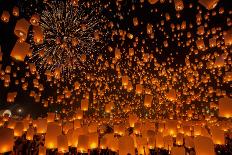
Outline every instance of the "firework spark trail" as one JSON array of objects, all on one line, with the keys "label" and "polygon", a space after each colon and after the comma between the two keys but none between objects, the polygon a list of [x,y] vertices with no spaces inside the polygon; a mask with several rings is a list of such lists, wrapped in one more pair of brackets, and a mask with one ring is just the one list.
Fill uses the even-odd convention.
[{"label": "firework spark trail", "polygon": [[[99,11],[95,10],[102,8],[95,4],[86,9],[86,4],[82,3],[75,7],[69,2],[57,1],[53,1],[44,3],[45,7],[41,14],[40,25],[43,31],[44,35],[44,40],[43,44],[38,45],[33,42],[33,39],[30,40],[33,50],[32,56],[29,61],[34,62],[39,69],[39,71],[48,70],[54,71],[57,67],[61,68],[62,75],[66,75],[71,76],[76,73],[76,70],[81,70],[87,66],[91,68],[89,59],[84,62],[81,61],[81,57],[84,53],[84,55],[89,56],[92,54],[98,54],[104,45],[102,39],[96,39],[95,34],[102,35],[101,31],[105,22],[104,18],[100,15]],[[100,43],[101,46],[96,45]]]}]

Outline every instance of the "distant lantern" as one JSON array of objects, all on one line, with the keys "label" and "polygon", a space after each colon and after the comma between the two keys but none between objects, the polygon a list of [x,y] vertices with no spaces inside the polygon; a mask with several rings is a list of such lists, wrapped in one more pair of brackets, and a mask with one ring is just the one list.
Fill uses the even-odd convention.
[{"label": "distant lantern", "polygon": [[30,45],[28,43],[24,42],[17,41],[11,53],[11,57],[15,58],[15,59],[20,61],[24,61],[25,58],[28,53],[29,53],[30,49]]},{"label": "distant lantern", "polygon": [[19,15],[19,8],[16,6],[14,6],[12,12],[13,16],[18,17]]},{"label": "distant lantern", "polygon": [[25,41],[27,37],[30,24],[26,19],[22,18],[18,20],[15,27],[14,31],[15,35],[19,37],[20,39],[20,41]]},{"label": "distant lantern", "polygon": [[152,102],[153,98],[153,96],[148,94],[146,94],[144,100],[144,106],[147,107],[151,107]]},{"label": "distant lantern", "polygon": [[216,7],[217,3],[220,1],[218,0],[199,0],[199,3],[205,7],[206,9],[210,10]]},{"label": "distant lantern", "polygon": [[134,26],[138,26],[139,24],[138,18],[136,17],[134,17],[133,20],[133,24]]},{"label": "distant lantern", "polygon": [[34,26],[39,26],[40,16],[37,14],[33,14],[31,18],[30,19],[30,23]]},{"label": "distant lantern", "polygon": [[42,44],[44,39],[43,34],[43,32],[40,26],[33,26],[33,37],[35,44]]},{"label": "distant lantern", "polygon": [[215,155],[214,149],[214,145],[211,139],[211,138],[200,136],[194,138],[194,143],[195,147],[196,155]]},{"label": "distant lantern", "polygon": [[228,97],[224,97],[224,98],[219,99],[219,115],[220,117],[224,117],[228,118],[232,117],[232,99]]},{"label": "distant lantern", "polygon": [[172,101],[176,101],[177,99],[176,91],[174,89],[170,89],[167,94],[166,97],[168,100]]},{"label": "distant lantern", "polygon": [[89,102],[88,99],[82,99],[81,102],[81,110],[86,111],[88,111],[88,106]]},{"label": "distant lantern", "polygon": [[0,153],[3,154],[8,152],[13,151],[14,141],[14,133],[12,129],[4,128],[0,128]]},{"label": "distant lantern", "polygon": [[184,9],[184,5],[183,0],[174,0],[175,6],[176,11],[180,11]]},{"label": "distant lantern", "polygon": [[228,30],[230,31],[224,32],[224,39],[225,45],[229,46],[232,45],[232,30]]},{"label": "distant lantern", "polygon": [[78,109],[76,113],[76,119],[82,119],[83,117],[83,111],[80,109]]},{"label": "distant lantern", "polygon": [[138,94],[142,94],[143,90],[143,88],[141,84],[137,84],[136,87],[136,93]]},{"label": "distant lantern", "polygon": [[1,20],[6,23],[8,23],[10,18],[10,15],[8,11],[3,11],[2,15],[1,16]]},{"label": "distant lantern", "polygon": [[54,122],[55,118],[55,113],[47,113],[47,122]]},{"label": "distant lantern", "polygon": [[71,4],[76,7],[77,5],[78,7],[78,1],[80,0],[71,0]]},{"label": "distant lantern", "polygon": [[135,146],[133,138],[129,136],[122,136],[124,137],[120,137],[119,140],[119,154],[122,155],[126,155],[128,154],[135,155]]},{"label": "distant lantern", "polygon": [[121,59],[121,53],[120,49],[116,48],[115,51],[115,58],[117,59]]},{"label": "distant lantern", "polygon": [[61,135],[57,136],[57,144],[58,152],[61,153],[67,153],[69,151],[68,144],[68,140],[66,135]]},{"label": "distant lantern", "polygon": [[129,117],[129,123],[130,127],[134,127],[136,122],[138,121],[138,118],[136,114],[130,114]]},{"label": "distant lantern", "polygon": [[78,138],[78,143],[77,148],[78,152],[84,153],[88,152],[89,144],[89,137],[86,135],[79,135]]},{"label": "distant lantern", "polygon": [[196,42],[197,47],[199,50],[203,50],[205,48],[205,44],[203,39],[198,39]]},{"label": "distant lantern", "polygon": [[122,76],[122,84],[123,86],[127,86],[129,82],[129,80],[128,76]]}]

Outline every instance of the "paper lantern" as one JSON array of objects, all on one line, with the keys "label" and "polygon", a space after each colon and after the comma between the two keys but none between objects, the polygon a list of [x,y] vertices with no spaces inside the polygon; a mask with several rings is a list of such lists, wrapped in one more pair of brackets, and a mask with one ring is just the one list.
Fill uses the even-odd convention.
[{"label": "paper lantern", "polygon": [[118,139],[116,137],[115,138],[113,134],[106,134],[106,138],[105,136],[106,140],[106,148],[107,146],[109,150],[110,149],[112,151],[117,152],[119,149],[118,143]]},{"label": "paper lantern", "polygon": [[34,128],[31,128],[31,127],[27,130],[26,139],[30,141],[33,140],[34,134]]},{"label": "paper lantern", "polygon": [[185,148],[183,147],[172,147],[171,150],[171,155],[185,155]]},{"label": "paper lantern", "polygon": [[214,144],[223,145],[225,145],[225,135],[223,130],[219,129],[219,127],[213,127],[215,128],[211,128],[211,130],[210,130],[212,135],[212,139]]},{"label": "paper lantern", "polygon": [[30,46],[29,44],[25,42],[21,42],[18,40],[15,45],[11,53],[11,57],[15,58],[15,59],[20,61],[24,61],[24,60],[26,56],[29,52],[30,50]]},{"label": "paper lantern", "polygon": [[137,145],[138,154],[143,155],[149,154],[149,150],[147,144],[147,139],[142,137],[136,137],[136,141]]},{"label": "paper lantern", "polygon": [[218,56],[217,58],[216,56],[215,65],[214,63],[215,67],[219,68],[224,66],[224,58],[222,56]]},{"label": "paper lantern", "polygon": [[149,3],[153,5],[154,4],[158,2],[158,0],[148,0]]},{"label": "paper lantern", "polygon": [[22,18],[18,20],[15,27],[14,31],[15,35],[19,37],[20,39],[20,41],[25,41],[27,37],[28,32],[30,24],[26,19]]},{"label": "paper lantern", "polygon": [[164,139],[164,148],[167,150],[171,150],[171,149],[173,146],[173,137],[169,135],[167,136],[165,136]]},{"label": "paper lantern", "polygon": [[75,120],[74,121],[74,130],[78,128],[81,128],[81,121],[77,119]]},{"label": "paper lantern", "polygon": [[114,107],[114,103],[111,102],[105,105],[105,111],[106,113],[110,113],[113,109]]},{"label": "paper lantern", "polygon": [[42,44],[44,39],[43,34],[43,32],[40,26],[33,26],[33,37],[35,44]]},{"label": "paper lantern", "polygon": [[228,118],[232,117],[232,99],[228,97],[224,97],[224,98],[219,99],[219,115],[220,117],[224,117]]},{"label": "paper lantern", "polygon": [[71,0],[71,4],[74,6],[78,6],[78,1],[80,0]]},{"label": "paper lantern", "polygon": [[81,102],[81,110],[86,111],[88,111],[88,106],[89,102],[88,99],[82,99]]},{"label": "paper lantern", "polygon": [[95,123],[91,123],[88,127],[88,131],[89,133],[93,133],[97,132],[98,126],[99,125]]},{"label": "paper lantern", "polygon": [[164,146],[164,141],[163,134],[159,132],[157,132],[156,139],[156,147],[159,148],[163,148]]},{"label": "paper lantern", "polygon": [[10,18],[10,15],[8,11],[3,11],[1,16],[1,20],[6,23],[8,23]]},{"label": "paper lantern", "polygon": [[129,123],[130,127],[134,127],[136,122],[138,121],[138,118],[136,114],[130,114],[129,117]]},{"label": "paper lantern", "polygon": [[197,136],[199,137],[195,137],[194,140],[195,149],[196,155],[215,155],[214,149],[214,145],[211,139],[211,138],[206,137],[202,136]]},{"label": "paper lantern", "polygon": [[115,51],[115,58],[117,59],[121,59],[121,54],[120,49],[116,48]]},{"label": "paper lantern", "polygon": [[39,26],[40,16],[37,14],[33,14],[31,18],[30,19],[30,23],[34,26]]},{"label": "paper lantern", "polygon": [[67,134],[68,146],[72,146],[73,144],[73,131],[75,130],[71,129],[67,132],[66,136]]},{"label": "paper lantern", "polygon": [[185,147],[190,148],[194,148],[194,141],[192,137],[190,136],[185,136],[184,139],[185,143]]},{"label": "paper lantern", "polygon": [[151,95],[146,94],[144,100],[144,106],[147,107],[151,107],[152,102],[153,98],[153,96]]},{"label": "paper lantern", "polygon": [[175,137],[177,133],[177,121],[173,120],[168,120],[165,125],[165,130],[164,134],[166,135],[170,135]]},{"label": "paper lantern", "polygon": [[39,151],[38,155],[46,155],[46,147],[40,145],[39,147]]},{"label": "paper lantern", "polygon": [[122,136],[124,137],[120,137],[119,140],[119,154],[122,155],[127,155],[128,153],[132,155],[135,155],[135,151],[134,142],[133,138],[129,136]]},{"label": "paper lantern", "polygon": [[51,122],[53,123],[48,123],[47,128],[47,130],[45,138],[45,144],[46,148],[50,149],[54,149],[57,148],[57,136],[60,135],[61,135],[61,127],[55,123]]},{"label": "paper lantern", "polygon": [[4,128],[0,128],[0,138],[1,136],[0,141],[0,153],[4,153],[8,152],[13,151],[14,139],[14,131],[12,129]]},{"label": "paper lantern", "polygon": [[89,133],[88,136],[89,149],[94,149],[98,148],[98,140],[99,142],[98,133],[96,132],[94,133]]},{"label": "paper lantern", "polygon": [[54,122],[55,118],[55,113],[47,113],[47,122],[49,123],[50,122]]},{"label": "paper lantern", "polygon": [[176,91],[174,89],[170,89],[166,95],[166,98],[170,101],[176,101],[177,100]]},{"label": "paper lantern", "polygon": [[16,124],[14,130],[14,136],[17,137],[21,137],[23,133],[24,126],[23,122],[19,121],[21,122],[16,122]]},{"label": "paper lantern", "polygon": [[12,12],[13,16],[18,17],[19,15],[19,8],[15,6],[14,5]]},{"label": "paper lantern", "polygon": [[66,135],[61,135],[57,136],[57,142],[58,152],[61,153],[67,153],[69,151],[68,144],[68,140]]},{"label": "paper lantern", "polygon": [[134,133],[136,134],[140,134],[141,130],[141,123],[140,122],[136,122],[135,124],[134,122]]},{"label": "paper lantern", "polygon": [[229,46],[232,45],[232,30],[230,30],[228,31],[223,33],[224,35],[224,39],[225,45]]},{"label": "paper lantern", "polygon": [[217,3],[220,1],[218,0],[199,0],[199,3],[205,7],[206,9],[210,10],[216,7]]},{"label": "paper lantern", "polygon": [[184,4],[182,0],[174,0],[175,5],[175,9],[176,11],[180,11],[184,9]]},{"label": "paper lantern", "polygon": [[199,50],[203,50],[205,48],[205,44],[203,39],[200,39],[196,40],[196,45]]},{"label": "paper lantern", "polygon": [[122,76],[122,84],[123,86],[127,86],[129,81],[129,80],[128,76]]},{"label": "paper lantern", "polygon": [[74,127],[74,124],[70,122],[66,122],[63,126],[63,133],[66,134],[67,134],[68,131]]},{"label": "paper lantern", "polygon": [[86,135],[79,135],[78,138],[78,143],[77,148],[78,152],[84,153],[88,152],[89,144],[89,137]]},{"label": "paper lantern", "polygon": [[184,135],[180,133],[178,133],[176,137],[176,144],[179,145],[183,145],[183,143]]}]

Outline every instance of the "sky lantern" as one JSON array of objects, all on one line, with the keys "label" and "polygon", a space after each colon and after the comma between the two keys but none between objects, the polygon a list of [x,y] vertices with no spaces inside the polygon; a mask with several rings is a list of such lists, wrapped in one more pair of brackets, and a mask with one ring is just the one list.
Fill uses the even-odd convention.
[{"label": "sky lantern", "polygon": [[34,26],[39,26],[40,16],[37,14],[33,14],[30,19],[30,23]]},{"label": "sky lantern", "polygon": [[69,151],[68,144],[68,140],[66,135],[60,134],[62,135],[57,136],[57,144],[58,152],[61,153],[67,153]]},{"label": "sky lantern", "polygon": [[88,99],[82,99],[81,102],[81,110],[86,111],[88,111],[88,106],[89,102]]},{"label": "sky lantern", "polygon": [[122,76],[122,84],[123,86],[127,86],[129,81],[129,80],[128,76]]},{"label": "sky lantern", "polygon": [[232,99],[228,97],[224,97],[220,99],[219,100],[219,115],[220,117],[224,117],[228,118],[232,117]]},{"label": "sky lantern", "polygon": [[78,152],[84,153],[88,152],[89,144],[89,137],[86,135],[79,135],[78,138],[78,143],[77,148]]},{"label": "sky lantern", "polygon": [[34,134],[34,128],[30,127],[27,131],[26,135],[26,139],[30,141],[33,140]]},{"label": "sky lantern", "polygon": [[210,10],[216,7],[216,6],[219,1],[220,0],[198,0],[200,4],[204,6],[206,9]]},{"label": "sky lantern", "polygon": [[148,0],[149,3],[152,4],[152,5],[157,3],[159,1],[157,0]]},{"label": "sky lantern", "polygon": [[26,19],[22,18],[18,20],[15,27],[14,32],[16,36],[20,38],[19,40],[21,41],[25,41],[27,37],[30,24]]},{"label": "sky lantern", "polygon": [[151,107],[152,102],[153,98],[153,96],[151,95],[146,94],[144,100],[144,106],[147,107]]},{"label": "sky lantern", "polygon": [[61,135],[61,127],[55,123],[51,122],[53,123],[48,123],[47,130],[45,138],[45,144],[46,148],[50,149],[54,149],[57,148],[57,136],[60,135]]},{"label": "sky lantern", "polygon": [[121,52],[119,48],[116,48],[115,51],[115,58],[117,59],[121,59]]},{"label": "sky lantern", "polygon": [[176,101],[177,99],[176,91],[174,89],[170,89],[167,94],[166,97],[168,100],[172,101]]},{"label": "sky lantern", "polygon": [[83,118],[83,111],[80,109],[78,109],[76,113],[76,119],[80,119],[79,120]]},{"label": "sky lantern", "polygon": [[0,147],[1,145],[0,149],[0,153],[4,153],[8,152],[13,151],[14,139],[14,131],[12,129],[4,128],[0,128]]},{"label": "sky lantern", "polygon": [[194,141],[192,137],[190,136],[185,136],[184,138],[185,144],[184,142],[185,147],[190,148],[194,148]]},{"label": "sky lantern", "polygon": [[8,11],[3,11],[1,16],[1,20],[6,23],[8,23],[10,19],[10,15]]},{"label": "sky lantern", "polygon": [[14,6],[12,12],[13,16],[18,17],[19,15],[19,8],[16,6]]},{"label": "sky lantern", "polygon": [[48,123],[53,122],[54,122],[55,118],[55,113],[47,113],[47,121]]},{"label": "sky lantern", "polygon": [[129,114],[129,119],[128,117],[129,121],[130,127],[134,127],[136,122],[138,121],[138,118],[136,114]]},{"label": "sky lantern", "polygon": [[40,26],[33,26],[33,34],[34,42],[37,44],[42,44],[44,39],[43,34],[43,32]]},{"label": "sky lantern", "polygon": [[132,155],[135,155],[135,151],[134,142],[133,138],[129,136],[122,136],[124,137],[120,137],[119,140],[119,154],[122,155],[127,155],[128,153]]},{"label": "sky lantern", "polygon": [[136,84],[136,92],[137,94],[141,94],[143,92],[143,88],[141,84]]},{"label": "sky lantern", "polygon": [[19,121],[20,122],[16,122],[14,129],[14,136],[17,137],[21,137],[23,133],[23,130],[24,126],[23,122]]},{"label": "sky lantern", "polygon": [[225,134],[223,130],[222,130],[218,127],[213,127],[212,129],[211,127],[210,133],[211,131],[213,143],[216,144],[221,145],[225,145]]},{"label": "sky lantern", "polygon": [[171,149],[173,146],[173,137],[169,135],[165,136],[164,137],[164,148],[167,150],[171,150]]},{"label": "sky lantern", "polygon": [[95,132],[91,133],[89,133],[88,136],[89,142],[88,140],[89,145],[89,149],[96,149],[98,146],[99,136],[97,132],[93,133]]},{"label": "sky lantern", "polygon": [[199,50],[204,50],[205,46],[204,40],[203,39],[200,39],[196,40],[196,45]]},{"label": "sky lantern", "polygon": [[30,45],[29,44],[25,42],[21,42],[18,40],[15,45],[11,52],[11,57],[12,57],[19,61],[24,61],[24,60],[26,56],[29,52],[30,48]]},{"label": "sky lantern", "polygon": [[183,145],[184,135],[180,133],[178,133],[176,137],[176,144],[179,145]]},{"label": "sky lantern", "polygon": [[156,147],[159,148],[163,148],[164,146],[164,138],[162,133],[158,132],[157,131],[156,140]]},{"label": "sky lantern", "polygon": [[176,11],[180,11],[184,9],[184,4],[182,0],[174,0],[175,6]]},{"label": "sky lantern", "polygon": [[71,0],[71,4],[76,7],[78,6],[78,1],[80,0]]},{"label": "sky lantern", "polygon": [[229,46],[232,45],[232,30],[229,30],[223,33],[224,35],[224,39],[225,45]]},{"label": "sky lantern", "polygon": [[194,143],[195,147],[196,155],[215,155],[214,149],[214,145],[212,140],[210,139],[212,138],[205,137],[203,136],[199,136],[194,138]]}]

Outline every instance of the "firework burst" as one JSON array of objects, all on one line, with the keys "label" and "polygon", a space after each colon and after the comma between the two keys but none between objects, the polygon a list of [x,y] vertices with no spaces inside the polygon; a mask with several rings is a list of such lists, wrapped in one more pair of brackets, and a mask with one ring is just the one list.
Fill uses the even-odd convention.
[{"label": "firework burst", "polygon": [[69,76],[69,77],[74,75],[73,73],[86,67],[90,68],[90,60],[94,58],[93,55],[97,54],[104,46],[102,37],[104,37],[102,31],[104,24],[106,21],[101,13],[101,6],[96,2],[84,2],[74,6],[71,2],[67,1],[50,1],[44,3],[45,7],[40,16],[40,26],[42,30],[44,35],[44,39],[41,44],[37,44],[31,39],[31,44],[33,48],[33,52],[30,61],[36,63],[40,70],[47,70],[54,71],[59,69],[64,77]]}]

